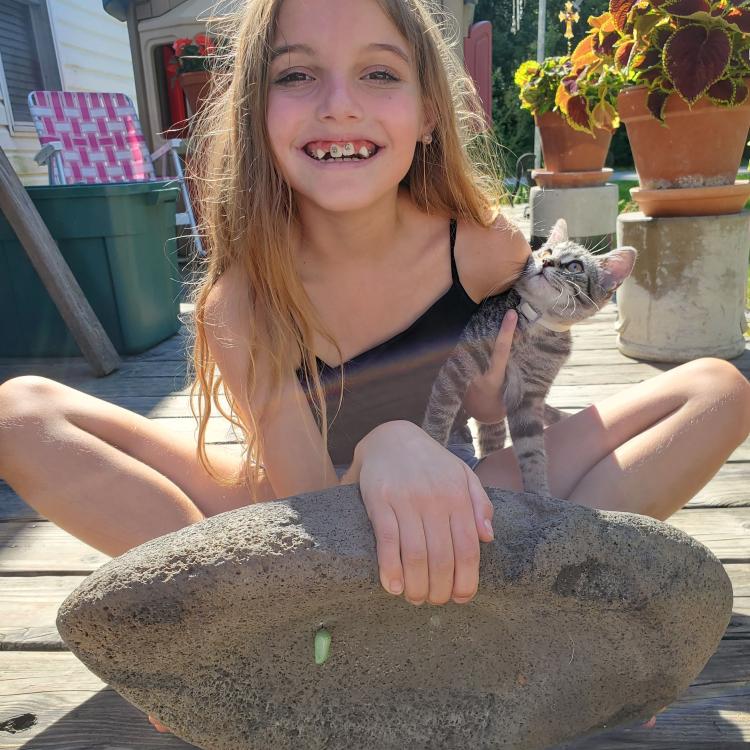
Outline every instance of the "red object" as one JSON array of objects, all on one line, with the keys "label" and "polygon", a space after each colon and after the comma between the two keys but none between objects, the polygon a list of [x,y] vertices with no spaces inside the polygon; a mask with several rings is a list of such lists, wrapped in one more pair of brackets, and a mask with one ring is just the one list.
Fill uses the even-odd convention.
[{"label": "red object", "polygon": [[468,37],[464,39],[464,59],[466,69],[474,81],[482,102],[488,126],[492,124],[492,24],[488,21],[480,21],[470,27]]},{"label": "red object", "polygon": [[169,122],[163,134],[165,139],[187,137],[187,111],[184,93],[178,79],[179,67],[171,45],[163,45],[161,50],[165,73],[169,112]]}]

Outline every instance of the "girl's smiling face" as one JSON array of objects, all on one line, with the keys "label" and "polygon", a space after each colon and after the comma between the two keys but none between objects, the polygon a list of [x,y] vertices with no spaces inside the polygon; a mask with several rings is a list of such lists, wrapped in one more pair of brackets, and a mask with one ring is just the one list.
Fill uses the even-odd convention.
[{"label": "girl's smiling face", "polygon": [[300,201],[309,201],[328,211],[352,211],[368,207],[391,192],[395,197],[399,183],[411,166],[417,141],[431,129],[425,118],[417,72],[409,45],[375,0],[284,0],[279,14],[270,71],[267,116],[269,137],[276,162]]}]

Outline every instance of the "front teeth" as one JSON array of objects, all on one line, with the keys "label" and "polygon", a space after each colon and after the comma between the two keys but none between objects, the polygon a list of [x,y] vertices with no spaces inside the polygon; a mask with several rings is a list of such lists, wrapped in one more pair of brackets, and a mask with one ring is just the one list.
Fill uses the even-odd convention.
[{"label": "front teeth", "polygon": [[328,152],[321,148],[317,148],[308,152],[310,155],[319,160],[324,160],[327,153],[330,153],[331,158],[336,159],[341,159],[350,160],[354,158],[356,153],[363,158],[369,158],[374,152],[369,151],[368,147],[363,145],[357,152],[353,143],[349,142],[342,146],[332,143]]}]

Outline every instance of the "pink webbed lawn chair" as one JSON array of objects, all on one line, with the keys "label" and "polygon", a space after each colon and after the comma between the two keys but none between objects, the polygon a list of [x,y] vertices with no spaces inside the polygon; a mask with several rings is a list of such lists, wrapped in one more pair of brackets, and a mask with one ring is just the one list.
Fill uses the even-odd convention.
[{"label": "pink webbed lawn chair", "polygon": [[[29,92],[28,103],[42,148],[34,157],[38,165],[48,165],[50,185],[58,185],[173,180],[179,183],[185,210],[176,214],[176,226],[189,226],[198,255],[205,255],[196,224],[193,210],[178,151],[183,143],[181,139],[172,139],[150,154],[132,100],[123,93],[99,93],[37,90]],[[173,175],[157,178],[153,162],[167,154],[171,156]]]}]

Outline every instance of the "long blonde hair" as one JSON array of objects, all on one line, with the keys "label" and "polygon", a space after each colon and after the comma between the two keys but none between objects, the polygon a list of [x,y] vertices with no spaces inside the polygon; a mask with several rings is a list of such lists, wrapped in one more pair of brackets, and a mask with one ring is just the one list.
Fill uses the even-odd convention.
[{"label": "long blonde hair", "polygon": [[[296,273],[291,235],[298,217],[293,193],[274,162],[266,124],[269,61],[281,0],[246,0],[229,15],[209,18],[209,31],[228,42],[216,58],[209,97],[193,123],[190,177],[194,183],[201,222],[200,231],[208,252],[203,275],[189,296],[195,306],[190,328],[194,338],[190,398],[192,412],[199,422],[197,453],[199,462],[214,479],[225,485],[246,481],[253,495],[264,472],[257,429],[263,415],[248,414],[250,424],[244,424],[234,408],[235,398],[226,390],[227,411],[218,398],[222,380],[208,349],[204,321],[207,296],[220,276],[230,265],[239,267],[247,294],[238,304],[251,306],[268,323],[262,337],[255,331],[247,331],[248,360],[246,382],[248,395],[256,385],[256,353],[261,345],[270,362],[271,393],[277,393],[282,379],[297,360],[308,374],[312,401],[326,446],[328,422],[326,403],[312,348],[313,334],[318,332],[340,352],[334,339],[321,323]],[[431,144],[418,143],[410,170],[402,182],[419,209],[489,226],[497,216],[503,186],[494,152],[482,120],[481,106],[473,84],[449,46],[450,18],[430,0],[376,0],[410,46],[416,65],[425,109],[435,121]],[[241,432],[245,452],[240,476],[224,477],[215,470],[206,453],[206,432],[212,405]],[[454,23],[452,31],[454,41],[462,38]]]}]

